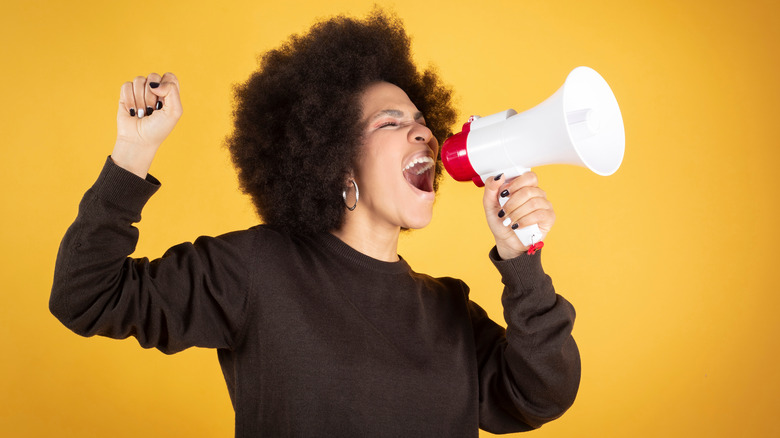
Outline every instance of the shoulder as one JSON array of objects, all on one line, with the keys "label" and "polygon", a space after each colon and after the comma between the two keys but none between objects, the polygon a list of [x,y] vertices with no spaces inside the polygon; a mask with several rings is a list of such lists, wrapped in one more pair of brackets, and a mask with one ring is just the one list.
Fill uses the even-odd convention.
[{"label": "shoulder", "polygon": [[465,282],[457,278],[447,276],[441,277],[436,277],[426,274],[418,273],[413,271],[410,275],[418,281],[425,283],[429,289],[456,294],[468,300],[469,294],[469,287]]},{"label": "shoulder", "polygon": [[270,266],[284,264],[298,264],[300,260],[313,252],[313,248],[317,246],[316,242],[306,236],[301,236],[283,231],[265,224],[260,224],[247,229],[234,231],[214,237],[201,237],[195,242],[202,241],[214,246],[222,246],[243,254],[248,258],[247,262],[255,266]]},{"label": "shoulder", "polygon": [[278,251],[282,248],[289,245],[289,239],[285,238],[283,234],[276,232],[272,229],[263,225],[259,225],[243,230],[237,230],[214,236],[208,235],[201,235],[193,241],[181,243],[170,248],[163,257],[193,250],[203,259],[210,260],[210,264],[220,265],[231,264],[238,266],[247,266],[260,254],[271,251]]},{"label": "shoulder", "polygon": [[246,250],[256,250],[258,246],[273,247],[277,248],[291,246],[292,240],[290,236],[264,224],[260,224],[247,229],[231,231],[217,236],[200,236],[195,242],[207,242],[215,244],[222,244],[237,247],[242,247]]}]

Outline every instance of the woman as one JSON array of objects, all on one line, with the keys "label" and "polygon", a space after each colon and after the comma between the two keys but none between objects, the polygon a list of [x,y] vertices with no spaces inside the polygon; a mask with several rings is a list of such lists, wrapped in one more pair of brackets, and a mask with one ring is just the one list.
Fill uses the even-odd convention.
[{"label": "woman", "polygon": [[[238,90],[234,132],[227,141],[244,191],[250,194],[265,225],[176,246],[154,261],[127,258],[134,250],[142,207],[160,185],[148,172],[155,153],[182,114],[177,77],[172,74],[142,76],[122,86],[117,117],[118,133],[116,145],[95,185],[84,195],[77,219],[65,235],[58,255],[50,309],[65,325],[83,336],[136,337],[142,346],[172,353],[193,346],[216,348],[236,414],[236,436],[476,436],[478,427],[494,432],[527,431],[560,416],[573,402],[579,382],[579,357],[571,332],[575,312],[569,303],[555,293],[541,266],[539,253],[531,255],[503,222],[507,217],[520,227],[536,223],[547,233],[555,220],[552,207],[530,172],[508,183],[499,175],[486,184],[483,204],[496,243],[490,255],[503,280],[506,332],[468,298],[468,287],[459,280],[418,275],[396,254],[400,231],[428,225],[440,170],[437,146],[454,120],[449,93],[431,70],[420,74],[411,60],[408,38],[398,20],[377,11],[362,21],[339,17],[323,22],[264,56],[259,70]],[[510,197],[502,211],[498,196]]]}]

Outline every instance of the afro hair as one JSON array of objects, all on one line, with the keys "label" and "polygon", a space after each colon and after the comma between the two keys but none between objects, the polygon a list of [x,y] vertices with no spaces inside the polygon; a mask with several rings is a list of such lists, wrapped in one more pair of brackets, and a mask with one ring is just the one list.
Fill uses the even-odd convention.
[{"label": "afro hair", "polygon": [[[362,20],[339,16],[314,24],[306,34],[293,36],[278,48],[261,56],[259,68],[246,82],[235,87],[234,130],[226,140],[242,191],[250,196],[259,215],[265,223],[281,231],[300,234],[314,234],[338,229],[342,225],[346,210],[342,197],[342,190],[361,150],[362,138],[360,95],[372,83],[383,81],[395,84],[407,93],[410,99],[425,116],[426,123],[441,144],[457,116],[451,104],[451,90],[442,84],[435,71],[429,68],[420,72],[413,61],[410,48],[410,40],[398,18],[376,9]],[[436,183],[437,188],[442,166],[438,159]]]}]

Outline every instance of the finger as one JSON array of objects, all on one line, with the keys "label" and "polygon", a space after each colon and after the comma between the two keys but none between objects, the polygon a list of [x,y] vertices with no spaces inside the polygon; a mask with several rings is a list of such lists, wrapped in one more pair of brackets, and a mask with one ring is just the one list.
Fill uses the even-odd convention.
[{"label": "finger", "polygon": [[524,215],[512,223],[511,228],[513,229],[521,229],[535,224],[539,226],[540,230],[547,233],[550,229],[555,220],[555,211],[550,207],[549,209],[536,209]]},{"label": "finger", "polygon": [[[538,176],[533,172],[530,171],[510,179],[501,178],[502,183],[498,190],[499,194],[499,199],[503,198],[509,198],[510,196],[526,187],[538,187]],[[502,205],[507,199],[502,199],[501,201]]]},{"label": "finger", "polygon": [[485,182],[485,186],[483,198],[484,209],[487,211],[500,209],[500,206],[498,202],[498,198],[499,190],[505,185],[506,179],[502,173],[491,178],[487,178]]},{"label": "finger", "polygon": [[510,192],[505,188],[499,195],[502,208],[498,216],[503,218],[503,225],[507,226],[511,225],[512,221],[520,217],[528,211],[526,205],[526,210],[519,210],[529,202],[536,199],[546,200],[546,193],[541,189],[537,187],[524,187],[515,192]]},{"label": "finger", "polygon": [[150,116],[156,108],[158,100],[157,96],[151,92],[151,88],[156,88],[161,80],[161,76],[156,73],[152,73],[147,76],[144,91],[145,115]]},{"label": "finger", "polygon": [[[511,211],[521,205],[532,197],[537,196],[545,197],[547,195],[540,189],[538,189],[538,176],[533,172],[529,171],[509,180],[499,188],[499,203],[503,206],[503,210],[499,211],[502,215]],[[508,227],[511,223],[509,218],[504,218],[504,225]]]},{"label": "finger", "polygon": [[135,101],[135,105],[136,116],[139,118],[143,118],[145,114],[145,102],[144,93],[146,86],[146,78],[142,76],[137,76],[133,81],[133,93]]},{"label": "finger", "polygon": [[133,92],[133,82],[125,82],[120,89],[119,110],[124,112],[124,114],[128,114],[133,117],[137,116],[136,115],[135,106],[135,100]]},{"label": "finger", "polygon": [[505,198],[503,205],[504,210],[508,213],[520,207],[531,200],[531,199],[538,198],[546,199],[547,195],[545,191],[538,187],[530,186],[526,186],[514,191],[510,191],[510,189],[503,189],[499,195],[501,198]]},{"label": "finger", "polygon": [[545,198],[539,197],[533,197],[516,207],[509,207],[506,204],[504,207],[508,217],[514,222],[537,210],[551,210],[552,206],[551,202]]},{"label": "finger", "polygon": [[524,187],[538,187],[539,183],[538,176],[534,171],[530,171],[522,174],[508,182],[500,190],[508,190],[512,192],[516,191]]}]

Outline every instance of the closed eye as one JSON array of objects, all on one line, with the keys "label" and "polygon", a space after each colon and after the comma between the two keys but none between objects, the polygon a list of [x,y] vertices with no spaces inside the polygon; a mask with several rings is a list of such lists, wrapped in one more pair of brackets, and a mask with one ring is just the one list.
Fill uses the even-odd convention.
[{"label": "closed eye", "polygon": [[[401,125],[405,123],[404,122],[392,121],[385,121],[380,123],[375,127],[379,129],[387,127],[396,127]],[[424,119],[420,118],[416,120],[415,121],[415,122],[423,126],[427,126],[427,125]]]},{"label": "closed eye", "polygon": [[[390,118],[375,125],[375,129],[400,126],[406,123],[405,112],[397,109],[387,109],[379,112],[371,118],[375,121],[384,117]],[[411,115],[413,121],[422,125],[426,125],[423,115],[419,110]]]}]

